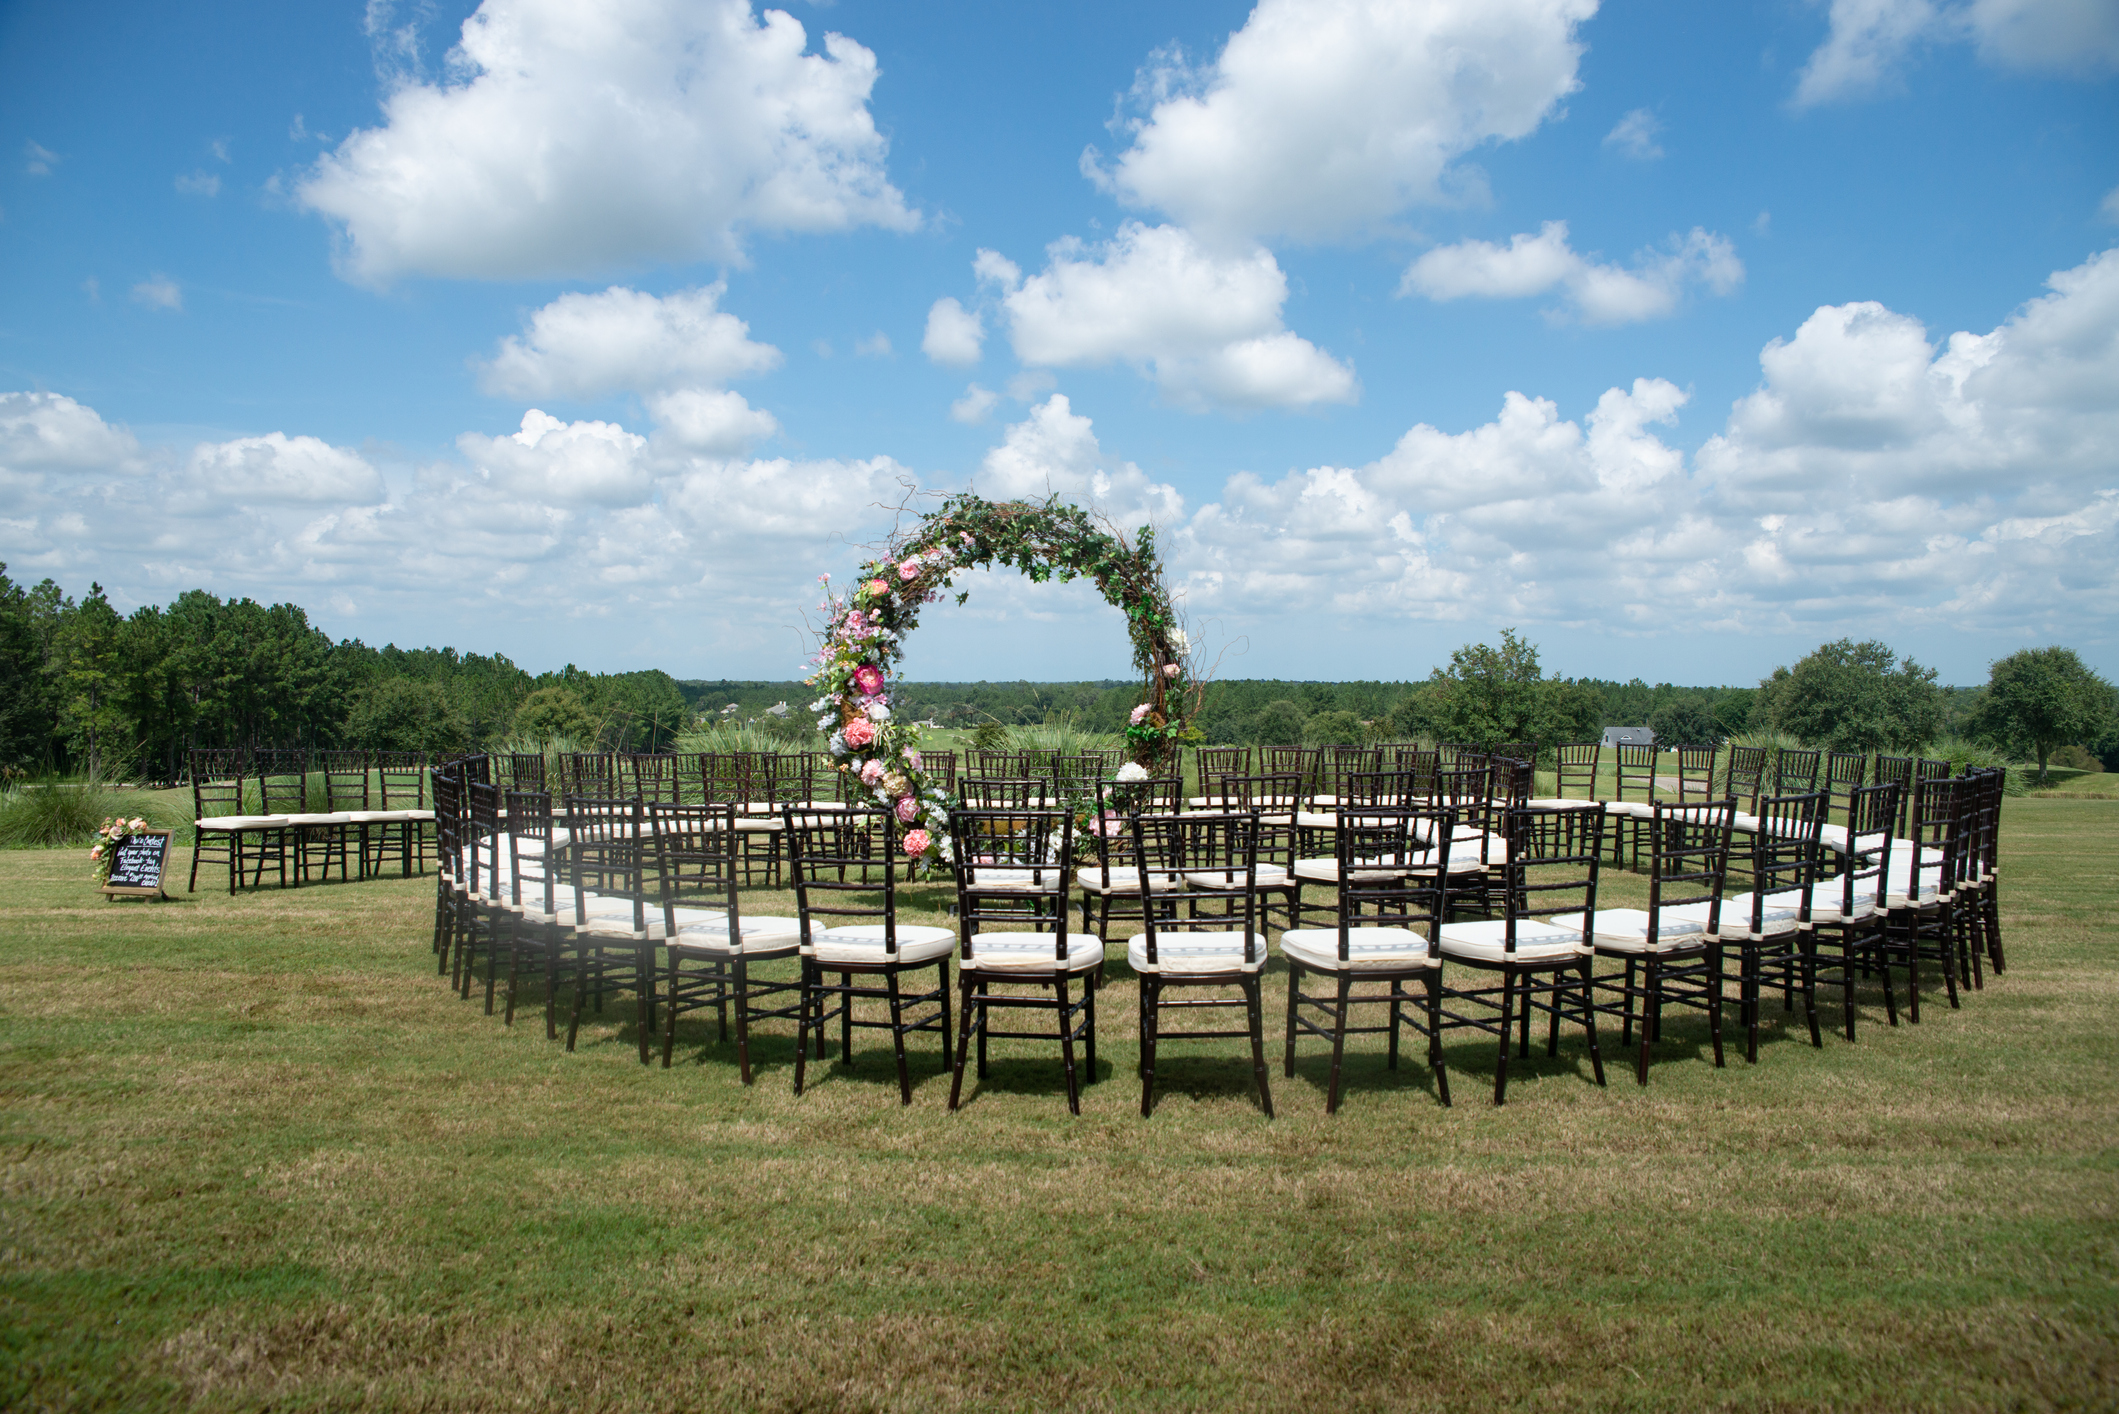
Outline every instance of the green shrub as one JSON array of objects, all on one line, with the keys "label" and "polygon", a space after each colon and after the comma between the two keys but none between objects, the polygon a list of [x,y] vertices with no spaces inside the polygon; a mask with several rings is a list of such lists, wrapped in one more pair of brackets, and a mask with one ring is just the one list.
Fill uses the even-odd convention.
[{"label": "green shrub", "polygon": [[117,816],[146,818],[151,826],[175,828],[188,839],[188,821],[174,815],[163,803],[138,793],[60,782],[47,782],[11,788],[0,794],[0,848],[44,848],[86,844],[105,820]]}]

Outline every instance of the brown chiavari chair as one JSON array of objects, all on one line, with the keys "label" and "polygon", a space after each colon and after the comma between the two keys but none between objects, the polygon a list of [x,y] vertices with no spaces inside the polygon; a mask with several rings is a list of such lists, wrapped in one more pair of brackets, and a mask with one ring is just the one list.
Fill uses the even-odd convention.
[{"label": "brown chiavari chair", "polygon": [[556,1012],[559,974],[566,959],[572,930],[562,922],[565,894],[564,861],[565,831],[554,826],[551,797],[538,789],[508,790],[504,796],[506,828],[500,859],[506,862],[501,888],[495,891],[506,916],[508,971],[503,1023],[511,1027],[524,971],[541,976],[544,984],[547,1040],[556,1038]]},{"label": "brown chiavari chair", "polygon": [[438,769],[433,776],[437,871],[436,907],[433,943],[438,962],[438,975],[447,975],[456,951],[467,897],[463,873],[465,858],[462,846],[464,827],[463,779],[454,765]]},{"label": "brown chiavari chair", "polygon": [[496,758],[497,765],[504,763],[502,773],[508,790],[523,792],[543,792],[548,786],[546,758],[542,752],[504,753]]},{"label": "brown chiavari chair", "polygon": [[1965,781],[1917,774],[1913,782],[1914,802],[1907,816],[1907,839],[1894,847],[1887,885],[1887,914],[1880,956],[1889,1005],[1892,967],[1903,967],[1907,973],[1909,1021],[1919,1022],[1921,962],[1932,961],[1939,964],[1951,1008],[1958,1008],[1956,938],[1953,904],[1959,851],[1963,841]]},{"label": "brown chiavari chair", "polygon": [[[331,836],[343,823],[326,811],[311,811],[308,788],[309,754],[306,750],[270,749],[252,753],[252,771],[257,780],[262,813],[279,817],[278,847],[296,885],[308,881],[308,848],[320,840],[326,878],[331,851]],[[345,864],[341,856],[342,877]]]},{"label": "brown chiavari chair", "polygon": [[1893,784],[1898,787],[1901,816],[1893,827],[1901,839],[1908,835],[1914,785],[1915,760],[1911,757],[1877,755],[1875,767],[1875,784]]},{"label": "brown chiavari chair", "polygon": [[[246,813],[241,753],[233,750],[192,749],[188,762],[194,798],[194,844],[188,891],[195,891],[201,859],[226,865],[231,896],[246,873],[245,854],[254,848],[256,873],[251,886],[260,886],[267,857],[284,827],[282,820],[265,813]],[[283,848],[277,854],[282,887],[285,883],[285,857]]]},{"label": "brown chiavari chair", "polygon": [[1535,769],[1539,758],[1539,743],[1531,742],[1505,743],[1494,747],[1490,754],[1493,756],[1525,762]]},{"label": "brown chiavari chair", "polygon": [[1245,775],[1295,776],[1298,784],[1297,793],[1305,793],[1310,789],[1317,774],[1321,749],[1295,746],[1258,747],[1254,752],[1258,771]]},{"label": "brown chiavari chair", "polygon": [[1827,797],[1827,824],[1835,814],[1844,821],[1851,806],[1852,793],[1866,785],[1868,757],[1864,752],[1831,752],[1826,755],[1823,788]]},{"label": "brown chiavari chair", "polygon": [[1614,864],[1626,865],[1629,844],[1634,868],[1638,867],[1641,841],[1641,822],[1652,818],[1656,799],[1656,776],[1659,748],[1652,745],[1619,744],[1615,746],[1614,796],[1606,804],[1607,814],[1615,817],[1610,832]]},{"label": "brown chiavari chair", "polygon": [[[1298,834],[1297,813],[1304,797],[1305,778],[1292,773],[1265,772],[1248,776],[1231,776],[1215,779],[1208,792],[1209,798],[1220,801],[1219,811],[1259,811],[1256,874],[1243,881],[1229,879],[1218,885],[1208,874],[1187,878],[1192,889],[1213,893],[1218,887],[1230,889],[1255,888],[1258,893],[1276,897],[1284,926],[1293,926],[1297,888],[1292,876]],[[1264,916],[1270,921],[1273,905],[1267,904]]]},{"label": "brown chiavari chair", "polygon": [[922,751],[920,768],[945,796],[955,797],[959,770],[959,755],[955,750],[940,751]]},{"label": "brown chiavari chair", "polygon": [[382,854],[388,850],[391,837],[396,836],[407,878],[415,868],[424,869],[431,827],[438,818],[438,807],[430,807],[426,792],[430,766],[426,754],[414,752],[377,752],[375,757],[376,803],[385,821],[374,837],[377,845],[376,867],[379,872]]},{"label": "brown chiavari chair", "polygon": [[325,850],[321,877],[328,877],[330,858],[337,857],[342,882],[351,876],[367,877],[370,818],[370,780],[367,753],[360,750],[325,750],[314,753],[314,763],[322,778],[325,812],[337,822],[317,829],[316,835]]},{"label": "brown chiavari chair", "polygon": [[1677,771],[1676,799],[1682,803],[1704,803],[1717,798],[1714,790],[1719,752],[1717,747],[1710,745],[1679,745],[1674,748]]},{"label": "brown chiavari chair", "polygon": [[[1128,962],[1139,980],[1141,1114],[1151,1115],[1162,1041],[1249,1038],[1260,1105],[1269,1119],[1273,1113],[1264,1050],[1261,980],[1267,961],[1267,940],[1255,888],[1221,898],[1221,910],[1204,915],[1185,907],[1191,898],[1178,882],[1197,868],[1222,869],[1233,877],[1256,879],[1257,811],[1133,814],[1127,822],[1133,874],[1146,883],[1140,930],[1127,943]],[[1239,1008],[1246,1010],[1247,1029],[1163,1029],[1163,1018]],[[1241,995],[1193,995],[1201,992],[1222,993],[1233,986]]]},{"label": "brown chiavari chair", "polygon": [[1775,768],[1772,795],[1777,797],[1814,794],[1818,791],[1823,752],[1818,749],[1784,749],[1779,752]]},{"label": "brown chiavari chair", "polygon": [[657,950],[664,937],[664,921],[646,877],[652,840],[642,802],[635,797],[569,795],[564,800],[569,840],[566,855],[572,897],[562,899],[562,920],[570,930],[572,954],[567,960],[575,985],[566,1049],[574,1049],[585,1004],[601,1013],[606,989],[632,990],[636,1000],[636,1029],[640,1062],[647,1065],[656,1028],[658,979]]},{"label": "brown chiavari chair", "polygon": [[[900,923],[897,918],[898,823],[893,812],[869,805],[805,813],[789,805],[782,812],[801,932],[802,990],[798,1027],[795,1094],[804,1092],[812,1032],[820,1060],[831,1020],[839,1020],[841,1062],[851,1066],[853,1029],[886,1029],[892,1034],[902,1104],[912,1100],[904,1038],[919,1031],[939,1032],[944,1070],[952,1068],[948,973],[957,938],[949,929]],[[936,967],[936,986],[908,997],[901,986],[904,975]],[[887,1002],[889,1019],[876,1021],[856,1014],[857,1003]]]},{"label": "brown chiavari chair", "polygon": [[[1652,1045],[1661,1040],[1663,1011],[1668,1004],[1706,1011],[1716,1068],[1723,1066],[1722,1023],[1725,957],[1717,933],[1735,810],[1732,799],[1703,806],[1657,802],[1647,823],[1649,839],[1648,908],[1600,908],[1591,919],[1592,942],[1599,957],[1623,962],[1623,974],[1597,976],[1596,990],[1619,995],[1617,1002],[1598,1002],[1600,1012],[1621,1016],[1623,1045],[1632,1046],[1637,1011],[1640,1033],[1636,1064],[1637,1083],[1646,1085]],[[1679,910],[1702,903],[1709,905],[1706,923],[1682,915]],[[1575,921],[1563,915],[1553,921],[1564,926]]]},{"label": "brown chiavari chair", "polygon": [[1494,867],[1502,900],[1501,917],[1441,922],[1436,948],[1446,969],[1471,971],[1479,980],[1470,985],[1452,982],[1446,971],[1440,985],[1439,1030],[1471,1028],[1497,1037],[1494,1104],[1505,1104],[1511,1043],[1527,1059],[1533,1013],[1547,1016],[1547,1055],[1557,1056],[1560,1023],[1572,1020],[1584,1029],[1597,1085],[1604,1086],[1605,1078],[1597,1032],[1590,919],[1595,918],[1604,814],[1593,805],[1550,806],[1513,805],[1504,814],[1508,856]]},{"label": "brown chiavari chair", "polygon": [[1998,906],[1999,828],[2006,778],[2004,770],[1983,769],[1968,773],[1980,783],[1977,807],[1976,863],[1967,910],[1976,915],[1975,930],[1997,977],[2006,970]]},{"label": "brown chiavari chair", "polygon": [[663,1068],[672,1066],[678,1017],[690,1011],[714,1008],[721,1041],[728,1040],[730,1003],[734,1005],[738,1068],[742,1084],[752,1084],[751,1029],[756,1023],[777,1018],[800,1023],[802,982],[757,976],[750,971],[753,963],[795,959],[800,953],[801,929],[799,919],[744,914],[739,898],[740,844],[734,803],[690,804],[651,801],[646,808],[654,846],[665,949]]},{"label": "brown chiavari chair", "polygon": [[1599,800],[1597,779],[1602,749],[1601,742],[1562,744],[1556,748],[1556,799]]},{"label": "brown chiavari chair", "polygon": [[1409,797],[1424,802],[1432,802],[1440,789],[1441,757],[1439,750],[1414,746],[1402,746],[1393,749],[1389,756],[1387,769],[1409,780]]},{"label": "brown chiavari chair", "polygon": [[586,798],[617,798],[625,793],[620,789],[612,754],[599,752],[589,753],[562,753],[558,759],[561,796],[580,796]]},{"label": "brown chiavari chair", "polygon": [[[1283,1074],[1294,1076],[1298,1036],[1309,1035],[1332,1041],[1332,1057],[1327,1093],[1327,1113],[1335,1113],[1341,1097],[1345,1039],[1348,1034],[1387,1034],[1387,1067],[1397,1069],[1400,1029],[1407,1026],[1428,1038],[1428,1061],[1442,1105],[1451,1103],[1441,1047],[1441,965],[1436,933],[1444,919],[1445,895],[1441,884],[1448,867],[1456,811],[1447,805],[1345,806],[1334,837],[1335,919],[1329,928],[1296,927],[1283,932],[1280,942],[1289,973]],[[1373,1025],[1349,1025],[1351,1008],[1386,1006],[1385,1018]],[[1303,991],[1304,979],[1313,974],[1331,987],[1330,994]],[[1417,995],[1406,984],[1419,983]]]},{"label": "brown chiavari chair", "polygon": [[486,963],[485,1013],[493,1013],[499,961],[510,928],[504,905],[510,885],[504,863],[506,844],[501,831],[502,789],[486,780],[470,780],[464,784],[464,809],[460,839],[464,885],[463,920],[453,974],[460,994],[468,1000],[481,956]]},{"label": "brown chiavari chair", "polygon": [[[1112,920],[1137,919],[1141,888],[1138,874],[1129,863],[1130,843],[1126,821],[1135,814],[1170,815],[1179,814],[1184,801],[1181,777],[1150,777],[1130,782],[1105,781],[1097,783],[1093,816],[1086,831],[1087,851],[1078,836],[1077,855],[1094,855],[1077,869],[1076,882],[1081,891],[1081,931],[1090,933],[1092,901],[1098,911],[1093,933],[1108,938]],[[1131,902],[1131,907],[1119,908],[1121,901]]]},{"label": "brown chiavari chair", "polygon": [[1252,752],[1250,748],[1237,746],[1202,746],[1194,750],[1195,778],[1200,794],[1194,803],[1203,806],[1216,806],[1206,795],[1208,781],[1229,775],[1244,776],[1252,772]]},{"label": "brown chiavari chair", "polygon": [[1033,775],[1025,751],[1014,749],[982,749],[974,749],[970,754],[976,776],[995,778],[1023,778]]},{"label": "brown chiavari chair", "polygon": [[[1818,973],[1836,973],[1841,986],[1844,1034],[1850,1042],[1856,1039],[1855,980],[1881,965],[1878,957],[1887,903],[1886,885],[1900,814],[1897,783],[1853,788],[1846,807],[1845,844],[1839,852],[1839,874],[1814,886],[1800,943],[1810,956],[1807,983],[1814,992]],[[1891,1003],[1890,1020],[1896,1025],[1895,1002]]]},{"label": "brown chiavari chair", "polygon": [[[964,1069],[975,1048],[979,1080],[989,1075],[988,1040],[998,1038],[1059,1040],[1070,1112],[1079,1115],[1079,1087],[1096,1079],[1095,978],[1105,959],[1102,939],[1069,927],[1068,893],[1073,873],[1073,816],[1068,810],[959,809],[950,815],[958,889],[960,1011],[950,1099],[952,1110],[961,1102]],[[1051,1011],[1056,1028],[1042,1031],[993,1029],[993,1015],[1027,1011]],[[1076,1043],[1083,1046],[1083,1073],[1077,1073]]]},{"label": "brown chiavari chair", "polygon": [[1049,793],[1047,782],[1038,778],[971,776],[960,779],[958,795],[965,807],[974,810],[1028,810],[1041,808],[1046,804]]}]

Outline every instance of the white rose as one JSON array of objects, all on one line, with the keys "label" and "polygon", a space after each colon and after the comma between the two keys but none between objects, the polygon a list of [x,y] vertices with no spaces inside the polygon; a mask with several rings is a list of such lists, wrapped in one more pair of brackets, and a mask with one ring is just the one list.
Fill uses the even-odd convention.
[{"label": "white rose", "polygon": [[1182,629],[1172,629],[1170,635],[1170,641],[1176,653],[1180,655],[1188,654],[1190,649],[1189,638]]},{"label": "white rose", "polygon": [[879,724],[888,722],[891,718],[890,708],[880,703],[873,703],[866,708],[866,713],[871,721]]},{"label": "white rose", "polygon": [[1126,783],[1141,781],[1149,778],[1149,773],[1145,767],[1136,762],[1128,762],[1120,767],[1116,774],[1116,781]]}]

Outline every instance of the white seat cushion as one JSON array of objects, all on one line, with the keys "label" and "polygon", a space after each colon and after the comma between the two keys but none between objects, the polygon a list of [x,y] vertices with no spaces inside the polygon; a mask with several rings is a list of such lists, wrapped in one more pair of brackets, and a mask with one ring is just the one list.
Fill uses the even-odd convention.
[{"label": "white seat cushion", "polygon": [[1049,973],[1060,971],[1075,973],[1092,969],[1104,960],[1104,944],[1096,935],[1070,931],[1067,937],[1067,955],[1063,963],[1057,956],[1057,938],[1052,932],[1005,931],[980,931],[972,937],[970,955],[959,963],[965,971],[995,973]]},{"label": "white seat cushion", "polygon": [[1300,810],[1295,813],[1295,822],[1299,827],[1309,829],[1333,829],[1337,827],[1338,817],[1336,811]]},{"label": "white seat cushion", "polygon": [[[1090,893],[1135,894],[1140,892],[1138,869],[1132,866],[1114,866],[1107,870],[1088,868],[1077,871],[1077,884]],[[1155,871],[1155,892],[1160,893],[1174,893],[1182,890],[1182,876],[1174,871]]]},{"label": "white seat cushion", "polygon": [[[1243,889],[1242,870],[1215,870],[1186,871],[1184,879],[1191,887],[1214,891],[1237,891]],[[1283,865],[1261,864],[1256,867],[1256,887],[1262,889],[1285,888],[1290,882],[1289,870]]]},{"label": "white seat cushion", "polygon": [[288,824],[288,817],[268,815],[237,815],[231,816],[202,818],[194,822],[197,829],[211,831],[247,831],[278,828]]},{"label": "white seat cushion", "polygon": [[1055,891],[1064,888],[1064,876],[1055,868],[1007,868],[981,865],[968,867],[967,888],[974,892],[1034,893]]},{"label": "white seat cushion", "polygon": [[[1789,934],[1798,930],[1802,899],[1800,890],[1785,890],[1766,897],[1761,915],[1760,931],[1754,935],[1751,924],[1755,894],[1747,892],[1729,896],[1722,900],[1719,922],[1719,936],[1726,941]],[[1705,929],[1712,906],[1707,902],[1669,906],[1665,911],[1666,919],[1675,918],[1698,922]]]},{"label": "white seat cushion", "polygon": [[327,827],[344,825],[352,823],[351,816],[345,813],[335,812],[314,812],[312,813],[295,813],[279,817],[282,823],[293,826]]},{"label": "white seat cushion", "polygon": [[[1649,914],[1644,910],[1619,908],[1598,910],[1593,920],[1592,937],[1597,951],[1642,954],[1648,953]],[[1659,954],[1695,949],[1707,942],[1703,922],[1671,916],[1673,910],[1667,907],[1658,929],[1654,951]],[[1559,928],[1578,929],[1581,925],[1581,913],[1554,916],[1550,921]]]},{"label": "white seat cushion", "polygon": [[699,910],[709,916],[696,920],[680,919],[678,932],[669,942],[673,951],[707,953],[720,956],[771,957],[793,955],[801,942],[799,919],[785,917],[740,915],[738,945],[731,949],[725,912]]},{"label": "white seat cushion", "polygon": [[1269,951],[1266,938],[1255,934],[1247,963],[1245,934],[1240,930],[1212,931],[1161,931],[1156,936],[1156,959],[1149,961],[1146,932],[1134,935],[1127,943],[1128,964],[1137,973],[1169,973],[1187,975],[1240,975],[1263,970]]},{"label": "white seat cushion", "polygon": [[1651,819],[1654,813],[1652,804],[1641,801],[1615,801],[1604,802],[1604,808],[1607,815],[1640,819]]},{"label": "white seat cushion", "polygon": [[1348,930],[1348,961],[1339,960],[1340,933],[1336,928],[1289,929],[1280,936],[1282,955],[1313,970],[1328,972],[1400,971],[1439,967],[1440,959],[1429,955],[1427,938],[1411,929],[1383,927],[1356,927]]},{"label": "white seat cushion", "polygon": [[[1295,861],[1292,874],[1297,880],[1334,884],[1339,882],[1339,865],[1336,858],[1314,858]],[[1363,868],[1358,860],[1354,878],[1361,882],[1381,882],[1404,876],[1410,869]],[[1415,856],[1415,863],[1425,860],[1425,856]]]},{"label": "white seat cushion", "polygon": [[[885,951],[885,930],[882,924],[838,926],[813,935],[812,957],[822,965],[837,962],[874,965],[890,961],[893,956]],[[954,951],[957,939],[953,931],[945,928],[901,924],[896,928],[897,951],[894,959],[902,965],[931,963],[947,956]]]},{"label": "white seat cushion", "polygon": [[1579,922],[1572,929],[1533,919],[1517,920],[1514,952],[1507,950],[1507,924],[1505,919],[1487,919],[1444,924],[1440,933],[1440,950],[1444,957],[1469,961],[1566,962],[1588,956],[1592,950],[1583,944]]}]

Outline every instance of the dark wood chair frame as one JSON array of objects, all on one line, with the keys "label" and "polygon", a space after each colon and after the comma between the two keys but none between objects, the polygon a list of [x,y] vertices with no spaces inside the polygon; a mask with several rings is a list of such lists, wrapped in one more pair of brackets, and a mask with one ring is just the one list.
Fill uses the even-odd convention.
[{"label": "dark wood chair frame", "polygon": [[1806,952],[1807,984],[1813,992],[1821,979],[1837,978],[1841,992],[1843,1033],[1850,1043],[1856,1039],[1857,1015],[1855,991],[1857,976],[1882,973],[1889,1024],[1897,1025],[1897,1011],[1887,970],[1881,968],[1878,954],[1886,916],[1884,891],[1900,815],[1898,784],[1888,782],[1854,788],[1847,799],[1844,816],[1849,848],[1838,855],[1836,875],[1820,881],[1811,892],[1811,900],[1830,900],[1830,918],[1812,904],[1806,904],[1801,946]]},{"label": "dark wood chair frame", "polygon": [[[1646,1085],[1653,1046],[1661,1040],[1663,1012],[1667,1006],[1680,1005],[1707,1013],[1715,1067],[1725,1066],[1722,1023],[1725,988],[1724,949],[1717,936],[1736,802],[1727,798],[1704,806],[1657,802],[1648,822],[1650,946],[1643,952],[1598,947],[1599,956],[1623,962],[1620,973],[1597,973],[1596,990],[1617,999],[1598,1003],[1598,1010],[1621,1020],[1621,1045],[1634,1048],[1637,1012],[1639,1036],[1635,1067],[1637,1083]],[[1709,904],[1708,929],[1695,941],[1670,950],[1657,948],[1663,908],[1696,903]]]},{"label": "dark wood chair frame", "polygon": [[[561,969],[573,975],[574,993],[566,1040],[566,1050],[574,1051],[584,1008],[602,1012],[606,991],[630,990],[634,993],[639,1061],[649,1065],[652,1041],[657,1031],[659,978],[658,957],[659,918],[651,919],[652,893],[646,877],[652,842],[642,801],[632,797],[569,794],[563,803],[569,842],[565,855],[572,899],[562,899],[564,938],[571,951],[561,958]],[[604,899],[623,899],[631,909],[625,936],[618,936],[612,924],[593,925],[585,903],[589,893]]]},{"label": "dark wood chair frame", "polygon": [[[1725,949],[1736,948],[1740,1024],[1745,1032],[1745,1059],[1757,1064],[1764,990],[1778,985],[1784,1010],[1792,1012],[1795,992],[1802,991],[1812,1046],[1822,1047],[1816,1000],[1815,952],[1803,937],[1808,930],[1799,903],[1794,927],[1770,932],[1764,924],[1767,897],[1797,890],[1805,901],[1822,876],[1820,834],[1827,800],[1822,791],[1767,798],[1759,802],[1758,825],[1738,846],[1734,836],[1718,924]],[[1752,901],[1749,916],[1737,916],[1731,890],[1739,880]]]}]

